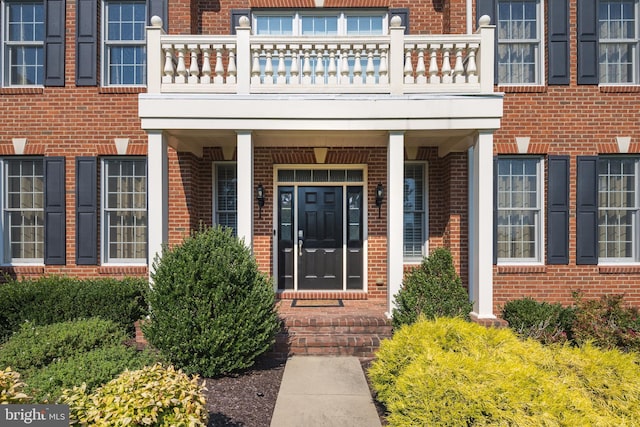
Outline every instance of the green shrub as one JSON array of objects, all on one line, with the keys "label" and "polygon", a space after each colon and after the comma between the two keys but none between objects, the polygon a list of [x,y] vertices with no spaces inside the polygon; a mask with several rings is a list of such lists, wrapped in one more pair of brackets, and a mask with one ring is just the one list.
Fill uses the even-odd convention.
[{"label": "green shrub", "polygon": [[38,279],[20,281],[12,280],[0,286],[0,341],[4,340],[26,321],[39,325],[43,325],[82,318],[99,317],[116,322],[126,327],[129,332],[133,333],[133,323],[145,315],[147,310],[143,297],[143,291],[147,286],[147,281],[142,278],[130,278],[118,280],[108,278],[88,279],[83,280],[58,276],[46,276]]},{"label": "green shrub", "polygon": [[19,371],[43,367],[57,359],[61,359],[107,345],[118,345],[128,338],[121,326],[111,321],[94,318],[90,319],[64,322],[41,326],[36,326],[30,323],[24,323],[18,332],[12,335],[10,339],[0,346],[0,366],[10,366]]},{"label": "green shrub", "polygon": [[73,355],[63,359],[57,359],[43,368],[25,371],[24,379],[28,385],[27,389],[37,402],[55,402],[61,395],[63,389],[70,388],[84,383],[88,393],[113,379],[126,370],[139,369],[145,366],[155,364],[158,360],[158,356],[148,351],[138,351],[133,348],[122,345],[111,345],[101,347],[90,351]]},{"label": "green shrub", "polygon": [[571,329],[574,317],[574,313],[572,308],[566,308],[559,304],[551,304],[544,302],[538,302],[530,298],[523,298],[523,299],[508,301],[504,306],[502,312],[502,317],[509,323],[509,327],[513,330],[520,336],[524,338],[533,338],[545,344],[566,342],[571,339]]},{"label": "green shrub", "polygon": [[447,425],[507,425],[530,426],[550,425],[567,426],[584,425],[587,419],[588,425],[634,425],[640,417],[640,371],[638,356],[617,351],[602,351],[587,345],[582,348],[556,345],[544,346],[535,340],[521,340],[509,329],[486,328],[460,319],[442,319],[432,321],[423,320],[396,331],[392,339],[384,341],[368,373],[379,400],[386,405],[389,412],[387,419],[390,426]]},{"label": "green shrub", "polygon": [[198,384],[198,378],[191,379],[181,371],[177,371],[172,367],[165,368],[158,364],[141,370],[125,372],[91,394],[87,394],[85,387],[77,387],[63,392],[62,402],[70,405],[70,416],[72,424],[92,425],[98,427],[154,425],[158,427],[165,426],[206,426],[208,415],[205,405],[205,399],[201,391],[205,387]]},{"label": "green shrub", "polygon": [[28,403],[32,400],[28,395],[23,392],[24,384],[20,378],[20,374],[8,367],[0,372],[0,405],[5,404],[23,404]]},{"label": "green shrub", "polygon": [[393,311],[393,327],[397,328],[405,324],[411,324],[417,321],[421,314],[432,319],[438,317],[461,317],[468,319],[473,307],[466,290],[462,287],[460,278],[456,272],[453,263],[451,254],[447,248],[436,248],[431,255],[423,260],[422,264],[406,273],[400,291],[394,296],[396,307]]},{"label": "green shrub", "polygon": [[269,279],[260,271],[248,248],[227,229],[218,227],[200,230],[172,249],[165,249],[163,257],[154,261],[153,285],[147,294],[150,307],[150,321],[145,323],[143,329],[147,340],[154,346],[173,364],[190,374],[195,373],[208,377],[232,372],[251,366],[259,355],[268,350],[273,343],[279,324],[274,305],[274,292]]},{"label": "green shrub", "polygon": [[575,341],[579,345],[590,342],[599,347],[607,349],[640,350],[640,317],[638,308],[624,306],[623,295],[605,295],[599,300],[585,300],[578,291],[574,296],[576,305],[575,314],[575,320],[572,327]]}]

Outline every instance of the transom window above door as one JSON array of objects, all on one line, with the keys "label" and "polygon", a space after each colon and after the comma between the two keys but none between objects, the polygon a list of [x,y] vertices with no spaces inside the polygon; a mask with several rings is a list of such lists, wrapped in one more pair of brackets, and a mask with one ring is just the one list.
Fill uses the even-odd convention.
[{"label": "transom window above door", "polygon": [[387,10],[361,10],[339,11],[317,11],[278,11],[252,12],[254,34],[259,35],[272,35],[311,36],[324,35],[328,36],[351,35],[379,35],[387,33]]}]

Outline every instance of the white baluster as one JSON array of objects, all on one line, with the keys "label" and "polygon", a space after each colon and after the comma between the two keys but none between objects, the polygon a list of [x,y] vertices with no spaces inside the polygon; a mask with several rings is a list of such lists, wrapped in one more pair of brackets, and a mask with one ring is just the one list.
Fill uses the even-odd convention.
[{"label": "white baluster", "polygon": [[276,46],[278,53],[277,79],[277,85],[286,85],[286,72],[285,57],[286,45],[278,45]]},{"label": "white baluster", "polygon": [[463,58],[462,60],[463,50],[466,44],[456,44],[455,49],[456,59],[453,73],[454,75],[454,83],[465,83],[466,79],[464,73]]},{"label": "white baluster", "polygon": [[447,84],[452,83],[453,79],[452,78],[452,71],[450,59],[450,53],[453,45],[449,44],[445,44],[443,47],[442,71],[442,82]]},{"label": "white baluster", "polygon": [[327,72],[328,76],[327,83],[335,86],[338,82],[337,74],[336,55],[337,45],[329,45],[328,47],[329,51],[328,68]]},{"label": "white baluster", "polygon": [[184,55],[185,51],[185,46],[183,45],[176,46],[176,50],[178,53],[178,62],[176,70],[177,75],[175,77],[175,83],[179,83],[182,84],[186,83],[187,79],[187,72]]},{"label": "white baluster", "polygon": [[302,46],[304,53],[302,72],[302,84],[306,85],[310,85],[312,81],[311,78],[311,71],[312,73],[311,66],[310,55],[311,45],[304,45]]},{"label": "white baluster", "polygon": [[350,85],[350,78],[349,59],[350,45],[341,45],[340,72],[340,84],[345,85]]},{"label": "white baluster", "polygon": [[188,49],[190,53],[190,62],[188,82],[190,84],[199,84],[199,76],[200,72],[198,64],[198,55],[200,51],[197,45],[193,44],[194,45],[188,45]]},{"label": "white baluster", "polygon": [[437,55],[440,48],[440,44],[430,44],[431,55],[429,69],[429,82],[432,84],[440,84],[440,79],[438,75],[439,71],[437,61]]},{"label": "white baluster", "polygon": [[266,54],[265,66],[264,75],[264,84],[271,85],[274,83],[274,71],[272,57],[273,49],[273,45],[264,45],[263,48]]},{"label": "white baluster", "polygon": [[353,81],[353,85],[359,85],[363,83],[362,73],[361,54],[363,49],[363,45],[354,45],[355,58],[354,58]]},{"label": "white baluster", "polygon": [[316,58],[315,77],[314,81],[316,85],[325,85],[325,78],[324,55],[324,45],[316,45]]},{"label": "white baluster", "polygon": [[[217,44],[216,49],[216,58],[215,71],[214,84],[224,84],[224,74],[223,53],[222,46]],[[229,61],[229,65],[231,65],[231,61]]]},{"label": "white baluster", "polygon": [[291,55],[291,63],[289,85],[296,85],[300,83],[300,79],[299,56],[300,54],[298,45],[290,45]]},{"label": "white baluster", "polygon": [[388,45],[380,45],[380,63],[378,72],[379,76],[379,84],[388,84],[389,80],[388,73]]},{"label": "white baluster", "polygon": [[467,79],[468,83],[478,83],[479,79],[477,74],[476,53],[479,46],[478,44],[471,44],[468,46],[467,57],[467,64],[466,69]]},{"label": "white baluster", "polygon": [[174,82],[174,74],[175,72],[173,62],[173,49],[172,45],[168,44],[162,46],[165,56],[164,68],[163,70],[164,74],[162,78],[162,83],[167,83],[169,84]]},{"label": "white baluster", "polygon": [[237,70],[235,56],[235,52],[236,46],[233,44],[227,44],[226,47],[228,54],[227,76],[226,81],[227,84],[235,84],[237,80]]},{"label": "white baluster", "polygon": [[260,59],[259,61],[261,47],[258,45],[254,45],[252,48],[252,53],[253,57],[251,75],[251,85],[260,85],[261,81],[260,74],[261,74],[260,67]]},{"label": "white baluster", "polygon": [[200,79],[200,84],[210,84],[211,82],[210,46],[205,44],[206,45],[199,45],[202,52],[202,75]]},{"label": "white baluster", "polygon": [[365,72],[366,74],[366,84],[375,84],[375,70],[373,56],[374,58],[375,45],[366,45],[367,57],[367,63]]},{"label": "white baluster", "polygon": [[425,63],[424,54],[425,49],[427,49],[427,45],[421,44],[417,45],[418,57],[416,69],[416,84],[423,84],[427,83],[426,71],[426,67]]},{"label": "white baluster", "polygon": [[405,53],[404,76],[404,80],[405,84],[414,84],[413,68],[412,61],[412,51],[414,47],[410,45],[405,45]]}]

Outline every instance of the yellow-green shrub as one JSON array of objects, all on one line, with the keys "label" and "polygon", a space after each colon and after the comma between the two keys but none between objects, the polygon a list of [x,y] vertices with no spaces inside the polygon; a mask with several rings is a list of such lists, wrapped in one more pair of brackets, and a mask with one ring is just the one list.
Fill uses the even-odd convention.
[{"label": "yellow-green shrub", "polygon": [[64,391],[60,402],[70,405],[71,424],[90,425],[98,427],[117,426],[206,426],[208,419],[208,413],[205,407],[205,399],[202,393],[205,384],[200,385],[198,377],[191,378],[179,370],[158,364],[136,371],[126,371],[91,394],[87,394],[85,385]]},{"label": "yellow-green shrub", "polygon": [[23,392],[24,384],[20,379],[20,374],[14,371],[9,366],[7,368],[0,372],[0,404],[20,404],[27,403],[32,399]]},{"label": "yellow-green shrub", "polygon": [[368,373],[379,398],[389,410],[388,422],[392,426],[438,425],[508,425],[529,426],[552,425],[565,426],[586,425],[630,425],[640,418],[640,370],[636,356],[615,351],[602,351],[589,346],[580,349],[557,345],[546,347],[532,340],[520,341],[512,331],[485,328],[459,319],[438,319],[434,321],[423,320],[398,330],[392,340],[384,341]]}]

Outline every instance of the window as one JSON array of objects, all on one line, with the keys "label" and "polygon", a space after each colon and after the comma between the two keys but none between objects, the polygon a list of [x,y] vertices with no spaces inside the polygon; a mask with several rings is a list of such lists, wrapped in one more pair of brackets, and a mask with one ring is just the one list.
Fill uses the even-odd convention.
[{"label": "window", "polygon": [[541,178],[542,160],[538,158],[498,158],[497,207],[498,211],[497,226],[497,236],[498,262],[541,262],[542,234],[542,185]]},{"label": "window", "polygon": [[104,85],[144,85],[146,72],[146,50],[145,35],[146,7],[145,2],[131,1],[107,1],[105,4],[103,34],[104,45],[103,58],[105,58]]},{"label": "window", "polygon": [[423,163],[406,163],[404,167],[404,242],[403,254],[405,261],[420,261],[426,253],[426,206],[427,206],[425,173],[426,165]]},{"label": "window", "polygon": [[639,251],[640,239],[638,230],[640,218],[639,190],[640,186],[640,158],[628,157],[600,157],[598,161],[598,224],[599,260],[605,262],[636,262],[640,261]]},{"label": "window", "polygon": [[3,33],[2,38],[4,42],[3,50],[4,60],[4,81],[6,86],[44,85],[44,40],[45,34],[44,11],[44,3],[40,1],[4,1]]},{"label": "window", "polygon": [[103,209],[102,221],[103,227],[103,263],[146,263],[147,255],[147,175],[145,159],[104,159],[102,166],[103,181],[102,185],[103,191],[102,203]]},{"label": "window", "polygon": [[214,185],[215,190],[214,209],[215,215],[214,220],[215,224],[231,228],[236,235],[237,233],[237,186],[236,163],[232,164],[215,164],[215,181]]},{"label": "window", "polygon": [[3,198],[2,202],[3,212],[2,218],[3,234],[3,264],[30,263],[43,263],[44,253],[44,167],[42,159],[4,159],[1,164],[3,171]]},{"label": "window", "polygon": [[498,44],[497,58],[498,64],[498,80],[500,84],[541,84],[541,70],[542,64],[541,55],[543,51],[541,47],[541,18],[540,4],[534,0],[516,0],[512,1],[498,1],[498,8],[497,32]]},{"label": "window", "polygon": [[360,11],[354,10],[346,12],[337,11],[333,12],[298,12],[294,11],[286,12],[253,12],[253,27],[256,35],[290,35],[295,36],[299,35],[312,36],[359,35],[363,36],[387,34],[386,11]]},{"label": "window", "polygon": [[638,51],[639,47],[638,10],[639,6],[637,0],[605,0],[599,2],[599,76],[600,82],[605,84],[626,83],[638,83]]}]

